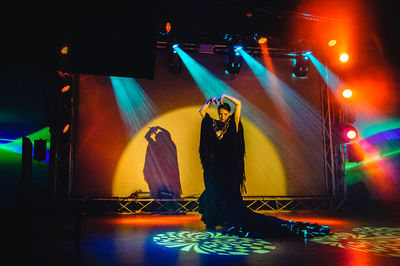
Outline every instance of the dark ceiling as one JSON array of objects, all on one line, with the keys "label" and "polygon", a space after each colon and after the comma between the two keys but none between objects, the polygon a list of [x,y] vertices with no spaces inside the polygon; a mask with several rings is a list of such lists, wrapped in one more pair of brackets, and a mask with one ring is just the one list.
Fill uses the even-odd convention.
[{"label": "dark ceiling", "polygon": [[[46,124],[46,92],[44,88],[49,85],[45,78],[57,67],[58,50],[61,44],[66,43],[71,45],[71,55],[74,59],[70,66],[73,72],[90,73],[104,75],[130,75],[135,77],[152,78],[155,53],[154,52],[155,42],[159,39],[158,32],[164,19],[171,19],[176,32],[176,37],[189,41],[197,41],[202,38],[218,43],[225,33],[237,33],[248,37],[255,32],[263,32],[280,40],[280,45],[291,46],[297,42],[299,36],[290,36],[287,23],[295,21],[306,21],[306,23],[319,23],[306,18],[322,18],[321,23],[332,20],[337,21],[340,17],[328,16],[315,13],[305,13],[299,4],[299,0],[264,1],[240,0],[233,1],[217,0],[204,0],[202,1],[148,1],[148,5],[142,5],[118,7],[108,5],[100,8],[66,5],[62,7],[37,6],[21,8],[17,7],[7,10],[8,16],[1,16],[0,22],[3,26],[0,50],[1,62],[0,68],[2,96],[0,100],[1,111],[0,122],[2,136],[15,125],[14,136],[26,134],[26,123],[33,127]],[[376,47],[376,37],[385,57],[395,67],[399,66],[399,54],[397,50],[400,45],[399,18],[391,1],[365,0],[365,5],[375,26],[368,34],[372,41],[365,44],[368,50],[370,45],[372,52]],[[250,12],[252,16],[246,16]]]}]

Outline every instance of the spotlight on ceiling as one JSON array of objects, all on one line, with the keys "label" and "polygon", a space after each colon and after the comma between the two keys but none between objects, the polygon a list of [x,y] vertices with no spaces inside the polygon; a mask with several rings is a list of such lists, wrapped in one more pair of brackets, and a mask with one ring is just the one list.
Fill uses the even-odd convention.
[{"label": "spotlight on ceiling", "polygon": [[267,43],[268,42],[268,38],[265,36],[257,34],[255,34],[254,37],[254,39],[258,44],[263,45]]},{"label": "spotlight on ceiling", "polygon": [[293,69],[293,74],[297,77],[306,77],[309,68],[310,62],[310,60],[308,56],[311,52],[307,52],[303,53],[298,53],[296,56],[295,61],[295,65]]},{"label": "spotlight on ceiling", "polygon": [[225,63],[226,73],[231,75],[236,76],[239,74],[241,65],[243,60],[240,51],[244,49],[242,44],[238,42],[238,44],[233,45],[227,53],[225,57]]},{"label": "spotlight on ceiling", "polygon": [[177,43],[173,43],[171,46],[169,57],[169,66],[168,68],[170,72],[174,72],[177,73],[181,72],[182,68],[182,64],[183,64],[182,60],[177,52],[177,50],[175,49],[179,48],[179,44]]}]

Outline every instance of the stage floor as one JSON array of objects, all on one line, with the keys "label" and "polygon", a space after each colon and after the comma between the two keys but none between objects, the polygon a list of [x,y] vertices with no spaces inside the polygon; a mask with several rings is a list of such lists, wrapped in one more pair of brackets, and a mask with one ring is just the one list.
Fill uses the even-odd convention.
[{"label": "stage floor", "polygon": [[[287,213],[276,215],[281,218],[299,221],[308,221],[331,226],[331,235],[322,238],[305,241],[293,239],[250,239],[224,236],[214,232],[205,232],[205,227],[198,215],[85,215],[81,217],[80,256],[74,255],[74,242],[67,238],[59,238],[49,242],[43,240],[39,227],[34,228],[33,251],[33,262],[43,265],[170,265],[322,265],[400,265],[400,230],[399,219],[389,216],[384,218],[377,215],[367,215],[355,217],[350,213],[314,212]],[[57,221],[61,229],[66,221]],[[53,223],[52,230],[56,228]],[[42,224],[43,228],[49,228]]]}]

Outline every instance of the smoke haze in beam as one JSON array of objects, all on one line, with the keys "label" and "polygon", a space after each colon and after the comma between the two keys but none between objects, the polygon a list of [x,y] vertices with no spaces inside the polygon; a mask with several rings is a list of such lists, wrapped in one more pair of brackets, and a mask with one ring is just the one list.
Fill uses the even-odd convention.
[{"label": "smoke haze in beam", "polygon": [[[293,131],[281,125],[275,121],[264,112],[255,106],[249,101],[229,86],[200,64],[185,52],[178,47],[177,51],[186,67],[207,100],[212,96],[217,97],[222,94],[227,94],[235,97],[241,100],[242,104],[242,115],[258,127],[274,145],[279,152],[279,156],[287,160],[291,161],[291,167],[285,168],[286,176],[290,176],[295,179],[302,179],[306,180],[304,175],[313,173],[312,168],[318,168],[318,172],[322,167],[320,163],[314,161],[311,165],[305,166],[300,154],[318,153],[323,153],[319,150],[314,148],[310,150],[307,144],[303,147],[299,148],[293,139]],[[311,134],[314,138],[314,132],[321,132],[321,127],[312,129]],[[301,173],[297,170],[306,167],[307,167],[306,173]],[[305,110],[314,114],[314,110]],[[313,120],[313,122],[320,124],[320,122]],[[307,135],[307,140],[311,137]],[[308,183],[303,185],[308,187]],[[310,187],[314,184],[309,184]],[[321,140],[319,136],[318,141]],[[311,157],[316,155],[314,154]]]},{"label": "smoke haze in beam", "polygon": [[282,81],[274,74],[248,54],[241,49],[240,53],[256,77],[266,93],[272,100],[282,115],[284,120],[292,129],[297,131],[301,135],[308,134],[311,132],[319,131],[321,127],[321,119],[318,111],[300,95]]},{"label": "smoke haze in beam", "polygon": [[128,129],[129,134],[130,138],[144,126],[153,120],[157,115],[157,111],[156,111],[152,102],[135,79],[126,77],[119,77],[111,76],[110,79],[114,92],[115,97],[118,104],[119,110],[124,122]]}]

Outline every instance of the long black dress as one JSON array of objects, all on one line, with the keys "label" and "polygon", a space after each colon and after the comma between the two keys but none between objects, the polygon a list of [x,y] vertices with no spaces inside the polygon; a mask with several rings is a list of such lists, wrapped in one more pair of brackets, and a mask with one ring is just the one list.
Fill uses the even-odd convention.
[{"label": "long black dress", "polygon": [[[200,146],[199,150],[201,162],[203,166],[205,189],[199,199],[199,211],[202,215],[202,220],[209,229],[218,226],[223,226],[220,232],[245,237],[271,237],[294,236],[301,238],[324,235],[329,233],[329,227],[327,226],[283,220],[273,216],[267,216],[253,212],[246,207],[243,201],[241,192],[245,191],[245,176],[244,163],[245,147],[242,123],[240,121],[236,132],[236,124],[233,114],[224,123],[218,120],[212,119],[207,112],[202,121],[201,128]],[[216,131],[223,132],[217,137]]]}]

